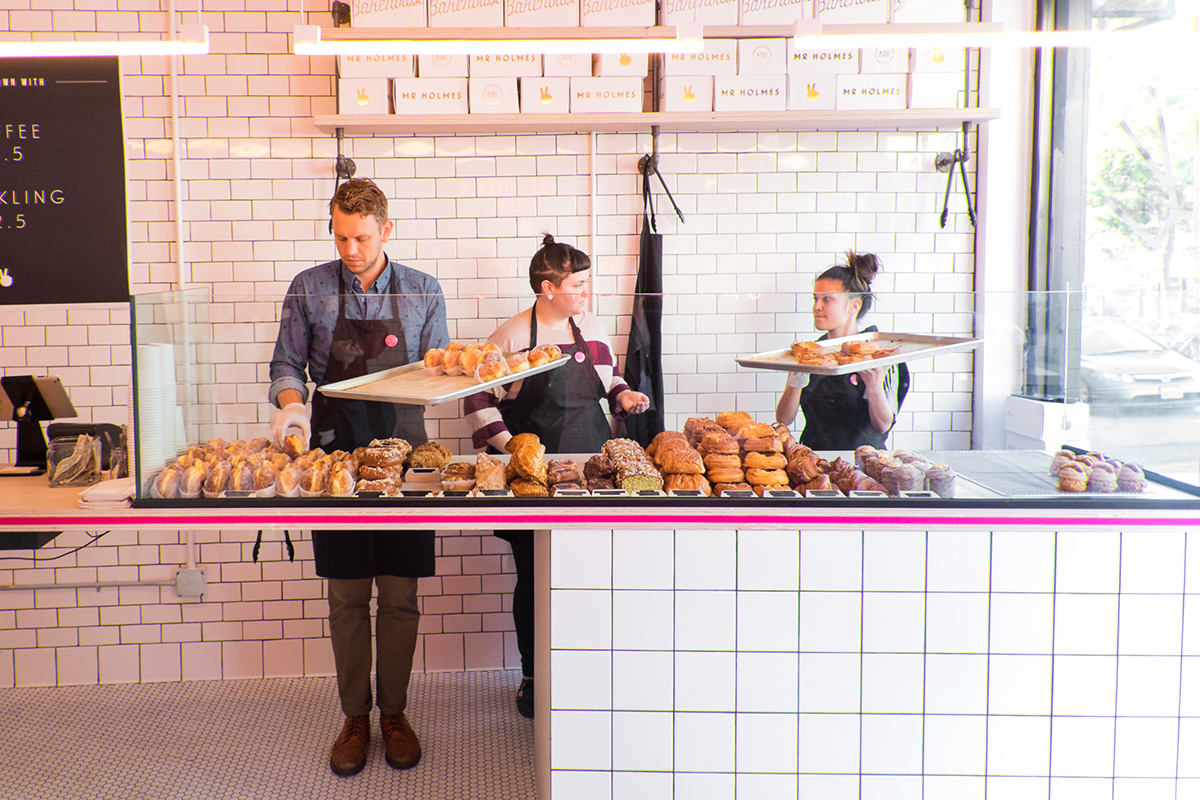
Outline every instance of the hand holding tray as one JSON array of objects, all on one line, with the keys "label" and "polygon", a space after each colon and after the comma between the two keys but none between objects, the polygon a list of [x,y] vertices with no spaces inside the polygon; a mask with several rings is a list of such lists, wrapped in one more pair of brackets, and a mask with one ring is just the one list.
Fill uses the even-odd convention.
[{"label": "hand holding tray", "polygon": [[737,363],[745,367],[825,375],[841,375],[881,367],[887,367],[904,362],[974,349],[981,343],[982,339],[880,332],[868,332],[852,336],[820,341],[822,347],[830,351],[836,351],[844,342],[861,341],[874,343],[889,349],[895,349],[895,353],[885,356],[829,366],[799,364],[793,356],[790,349],[766,352],[736,359]]}]

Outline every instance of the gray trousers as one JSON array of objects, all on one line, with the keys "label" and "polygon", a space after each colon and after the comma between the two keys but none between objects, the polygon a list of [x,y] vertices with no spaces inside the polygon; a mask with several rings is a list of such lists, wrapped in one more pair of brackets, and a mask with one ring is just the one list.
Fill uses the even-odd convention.
[{"label": "gray trousers", "polygon": [[418,579],[390,575],[360,579],[328,579],[329,619],[341,707],[348,717],[369,714],[373,705],[370,675],[372,662],[370,604],[373,582],[378,588],[378,608],[376,616],[376,686],[380,711],[387,714],[402,713],[406,706],[420,615],[417,597]]}]

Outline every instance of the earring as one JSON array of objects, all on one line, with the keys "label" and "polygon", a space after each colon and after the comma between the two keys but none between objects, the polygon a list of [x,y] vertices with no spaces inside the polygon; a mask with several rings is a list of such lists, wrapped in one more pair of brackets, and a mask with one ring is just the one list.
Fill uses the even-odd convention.
[{"label": "earring", "polygon": [[547,294],[546,297],[548,301],[552,301],[554,298],[553,294]]}]

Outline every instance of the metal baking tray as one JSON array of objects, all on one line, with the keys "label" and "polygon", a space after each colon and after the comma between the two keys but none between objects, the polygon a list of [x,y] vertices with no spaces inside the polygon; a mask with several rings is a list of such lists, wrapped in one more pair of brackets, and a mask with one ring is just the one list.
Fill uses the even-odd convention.
[{"label": "metal baking tray", "polygon": [[982,339],[883,332],[869,332],[851,336],[821,341],[823,347],[833,349],[848,341],[873,341],[889,347],[898,347],[900,351],[893,355],[834,366],[815,366],[798,364],[791,354],[791,349],[772,351],[738,358],[737,363],[745,367],[825,375],[842,375],[879,367],[887,367],[904,362],[952,353],[972,350],[981,343]]},{"label": "metal baking tray", "polygon": [[456,400],[563,366],[571,356],[564,355],[554,361],[494,380],[480,383],[470,376],[433,375],[426,371],[423,361],[321,386],[317,390],[330,397],[416,405],[435,405]]}]

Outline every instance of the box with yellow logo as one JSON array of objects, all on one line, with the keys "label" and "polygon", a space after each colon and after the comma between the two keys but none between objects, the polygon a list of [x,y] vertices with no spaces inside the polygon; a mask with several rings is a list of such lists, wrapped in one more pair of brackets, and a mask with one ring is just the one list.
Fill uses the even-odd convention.
[{"label": "box with yellow logo", "polygon": [[389,114],[388,78],[342,78],[338,80],[339,92],[338,113],[343,115],[358,114]]},{"label": "box with yellow logo", "polygon": [[437,77],[446,78],[464,78],[468,76],[467,56],[462,54],[456,55],[427,55],[423,54],[418,57],[418,77],[427,78]]},{"label": "box with yellow logo", "polygon": [[468,80],[469,114],[518,114],[519,106],[516,77],[475,77]]},{"label": "box with yellow logo", "polygon": [[947,73],[951,72],[962,73],[965,67],[965,51],[962,47],[948,48],[938,48],[913,48],[910,55],[910,66],[912,72],[940,72]]},{"label": "box with yellow logo", "polygon": [[739,39],[738,48],[738,75],[784,75],[787,70],[787,53],[786,40],[782,38],[768,39]]},{"label": "box with yellow logo", "polygon": [[593,75],[597,77],[646,77],[648,73],[648,55],[644,53],[638,54],[623,54],[597,54],[593,56]]},{"label": "box with yellow logo", "polygon": [[836,109],[837,76],[829,74],[793,74],[788,76],[788,88],[787,111],[820,111]]},{"label": "box with yellow logo", "polygon": [[393,80],[393,101],[396,114],[466,114],[468,110],[468,83],[466,78],[413,78]]},{"label": "box with yellow logo", "polygon": [[660,75],[688,75],[733,76],[737,74],[737,51],[738,39],[704,39],[703,51],[699,53],[668,53],[661,56]]},{"label": "box with yellow logo", "polygon": [[520,113],[525,114],[541,114],[568,113],[570,109],[570,77],[551,77],[533,78],[520,78]]},{"label": "box with yellow logo", "polygon": [[663,76],[659,82],[659,110],[663,112],[711,112],[713,108],[713,76]]},{"label": "box with yellow logo", "polygon": [[716,77],[714,81],[714,111],[720,112],[731,111],[786,111],[786,75],[776,76],[750,76]]},{"label": "box with yellow logo", "polygon": [[548,77],[592,77],[592,56],[588,54],[545,54],[543,58],[543,76]]},{"label": "box with yellow logo", "polygon": [[641,113],[643,104],[643,79],[636,77],[582,77],[584,78],[571,78],[570,113]]}]

